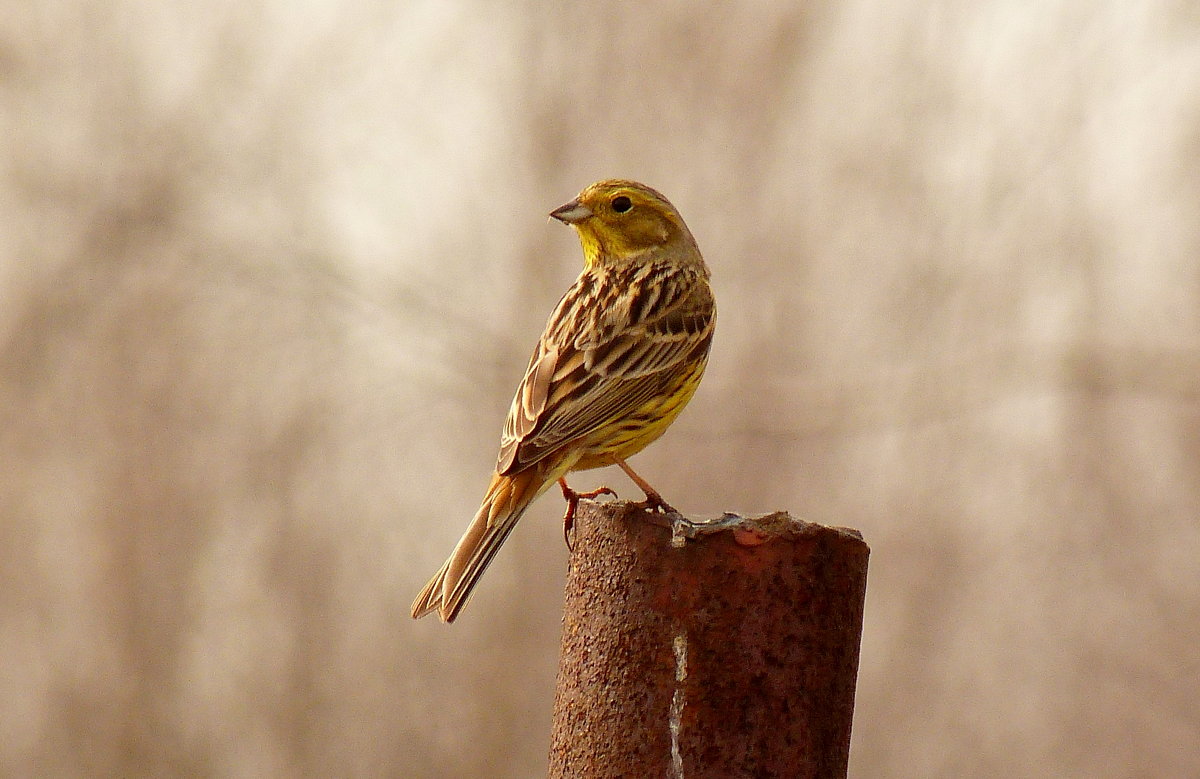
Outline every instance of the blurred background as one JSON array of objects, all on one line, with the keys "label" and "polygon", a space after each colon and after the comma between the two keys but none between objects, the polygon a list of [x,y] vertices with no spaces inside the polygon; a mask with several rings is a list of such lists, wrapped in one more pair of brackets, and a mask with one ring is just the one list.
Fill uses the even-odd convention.
[{"label": "blurred background", "polygon": [[[560,500],[551,492],[527,514],[456,625],[408,619],[409,601],[448,554],[483,495],[509,400],[545,318],[581,266],[576,236],[545,215],[598,177],[634,177],[666,192],[686,218],[712,267],[721,315],[708,377],[674,429],[633,464],[675,504],[692,513],[785,509],[813,521],[860,528],[873,549],[851,765],[855,777],[1200,775],[1200,68],[1200,15],[1194,2],[874,2],[606,4],[88,0],[0,1],[0,700],[0,771],[3,775],[532,777],[545,773],[565,565]],[[638,491],[615,469],[578,475],[572,485]]]}]

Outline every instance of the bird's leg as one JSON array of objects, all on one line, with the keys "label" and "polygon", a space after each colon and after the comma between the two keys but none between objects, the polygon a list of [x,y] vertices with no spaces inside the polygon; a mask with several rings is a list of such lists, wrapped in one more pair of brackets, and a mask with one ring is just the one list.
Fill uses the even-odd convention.
[{"label": "bird's leg", "polygon": [[679,513],[663,499],[661,495],[632,469],[623,459],[616,462],[622,469],[646,495],[646,501],[641,504],[644,508],[661,511],[665,513]]},{"label": "bird's leg", "polygon": [[564,525],[564,540],[568,549],[572,551],[571,532],[573,530],[575,514],[578,503],[581,499],[593,499],[605,493],[616,497],[616,492],[608,487],[601,487],[595,490],[581,493],[573,490],[569,487],[564,477],[560,477],[558,481],[564,498],[567,502],[567,508],[563,519]]}]

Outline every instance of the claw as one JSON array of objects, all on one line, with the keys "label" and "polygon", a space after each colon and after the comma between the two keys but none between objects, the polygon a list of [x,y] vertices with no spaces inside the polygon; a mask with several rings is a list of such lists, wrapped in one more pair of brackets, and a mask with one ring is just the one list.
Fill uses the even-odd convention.
[{"label": "claw", "polygon": [[634,482],[642,489],[646,496],[646,500],[638,505],[644,509],[670,514],[678,514],[679,512],[667,503],[658,492],[643,479],[623,460],[617,460],[617,463]]},{"label": "claw", "polygon": [[568,486],[564,478],[558,479],[567,507],[563,520],[564,526],[564,541],[569,551],[573,551],[573,545],[571,539],[574,525],[575,513],[580,499],[593,499],[601,495],[606,494],[616,497],[617,493],[609,487],[601,487],[595,490],[581,493],[573,490]]},{"label": "claw", "polygon": [[652,511],[658,511],[667,514],[677,514],[679,512],[662,498],[660,494],[655,491],[649,491],[646,496],[646,500],[638,504],[641,508]]}]

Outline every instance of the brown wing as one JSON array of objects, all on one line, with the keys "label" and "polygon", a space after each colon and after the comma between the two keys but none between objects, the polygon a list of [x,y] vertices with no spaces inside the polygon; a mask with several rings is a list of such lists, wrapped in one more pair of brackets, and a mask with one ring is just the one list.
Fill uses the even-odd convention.
[{"label": "brown wing", "polygon": [[547,456],[563,443],[584,437],[612,420],[629,416],[672,385],[678,375],[709,350],[715,317],[713,297],[706,279],[699,270],[683,270],[659,262],[621,269],[589,269],[584,272],[555,309],[514,398],[503,432],[497,468],[503,474],[521,470]]}]

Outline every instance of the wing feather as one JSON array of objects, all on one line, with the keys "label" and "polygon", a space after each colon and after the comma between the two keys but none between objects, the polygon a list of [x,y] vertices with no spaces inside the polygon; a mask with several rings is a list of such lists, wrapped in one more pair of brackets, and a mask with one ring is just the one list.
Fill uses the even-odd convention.
[{"label": "wing feather", "polygon": [[705,277],[657,265],[639,266],[631,277],[600,279],[597,274],[618,272],[611,269],[587,269],[563,298],[548,323],[513,402],[503,433],[497,470],[502,474],[529,467],[565,443],[583,438],[613,420],[628,417],[664,392],[707,351],[711,340],[715,314],[712,294]]}]

